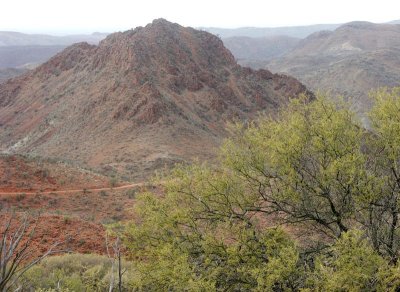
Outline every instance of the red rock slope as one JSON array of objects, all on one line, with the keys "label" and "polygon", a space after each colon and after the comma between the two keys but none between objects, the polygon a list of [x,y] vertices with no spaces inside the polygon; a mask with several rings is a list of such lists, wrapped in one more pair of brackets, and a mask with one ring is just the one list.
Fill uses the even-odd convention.
[{"label": "red rock slope", "polygon": [[273,74],[265,70],[256,71],[238,66],[232,55],[223,45],[222,41],[214,35],[159,19],[146,26],[110,35],[97,46],[81,43],[69,47],[36,69],[0,85],[0,151],[11,153],[26,153],[66,159],[99,168],[114,168],[123,173],[138,177],[148,174],[153,170],[166,164],[197,157],[204,159],[213,157],[214,149],[225,135],[226,122],[234,118],[251,119],[261,111],[273,112],[290,98],[306,91],[305,87],[294,78]]}]

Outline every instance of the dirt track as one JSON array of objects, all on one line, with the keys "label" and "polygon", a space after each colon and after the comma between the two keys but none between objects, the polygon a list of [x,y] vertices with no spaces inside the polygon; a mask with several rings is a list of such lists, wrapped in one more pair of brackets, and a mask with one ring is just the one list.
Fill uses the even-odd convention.
[{"label": "dirt track", "polygon": [[80,192],[84,191],[89,192],[97,192],[102,191],[117,190],[126,189],[139,186],[143,186],[145,184],[143,183],[133,183],[135,184],[131,184],[120,186],[115,187],[99,188],[78,189],[64,190],[46,191],[40,192],[42,191],[28,192],[24,191],[16,192],[0,192],[0,195],[16,195],[21,194],[32,195],[40,193],[41,194],[64,194]]}]

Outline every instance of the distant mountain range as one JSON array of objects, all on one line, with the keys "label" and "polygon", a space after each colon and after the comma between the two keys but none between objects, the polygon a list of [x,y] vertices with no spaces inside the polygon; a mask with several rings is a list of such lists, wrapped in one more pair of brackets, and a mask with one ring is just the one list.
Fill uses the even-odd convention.
[{"label": "distant mountain range", "polygon": [[237,65],[233,56],[219,38],[207,32],[184,27],[159,18],[149,25],[124,32],[111,34],[97,46],[86,43],[80,43],[70,46],[40,66],[20,76],[0,84],[0,150],[7,153],[25,153],[74,161],[100,169],[113,169],[131,177],[142,177],[151,173],[155,169],[181,161],[187,161],[194,158],[207,159],[214,157],[214,150],[226,135],[226,122],[237,119],[246,120],[254,118],[261,112],[273,113],[281,106],[286,104],[290,97],[295,97],[303,92],[312,95],[301,83],[292,77],[274,74],[266,70],[257,71]]},{"label": "distant mountain range", "polygon": [[101,40],[105,38],[109,34],[105,33],[95,33],[88,35],[78,35],[56,36],[41,34],[27,34],[16,32],[4,31],[0,31],[0,47],[5,46],[67,46],[76,43],[85,41],[91,44],[97,44]]},{"label": "distant mountain range", "polygon": [[251,61],[264,61],[272,59],[283,56],[287,52],[295,47],[299,43],[301,39],[287,36],[275,36],[255,38],[247,37],[242,37],[239,36],[235,37],[231,37],[222,39],[226,47],[232,52],[236,59],[240,62],[244,60],[248,62]]},{"label": "distant mountain range", "polygon": [[[400,75],[399,71],[400,65],[399,57],[400,37],[398,33],[400,20],[396,20],[386,24],[375,24],[367,22],[353,22],[341,25],[335,24],[292,27],[268,28],[246,28],[232,29],[202,28],[220,36],[225,45],[232,53],[240,65],[253,67],[253,69],[266,68],[270,69],[274,72],[282,72],[296,77],[313,90],[326,90],[335,95],[351,96],[358,111],[365,111],[369,106],[368,93],[371,89],[381,86],[394,86],[399,85]],[[2,40],[0,32],[0,43],[17,44],[33,42],[42,45],[20,46],[6,46],[0,47],[0,83],[7,78],[15,76],[25,71],[26,67],[31,68],[45,61],[65,47],[62,43],[85,39],[90,43],[95,43],[107,34],[96,34],[85,36],[53,37],[46,36],[15,34],[15,41],[11,42],[10,34],[2,34],[8,36],[8,41]],[[15,68],[5,70],[6,66]],[[58,46],[50,45],[57,42]]]},{"label": "distant mountain range", "polygon": [[[91,44],[97,44],[108,35],[104,33],[95,33],[88,35],[51,36],[50,35],[32,34],[26,34],[15,32],[0,31],[0,83],[7,76],[14,77],[14,73],[26,71],[22,69],[32,68],[46,61],[56,54],[72,44],[80,42],[87,42]],[[11,68],[15,70],[8,70]]]},{"label": "distant mountain range", "polygon": [[268,27],[264,28],[256,27],[244,27],[231,29],[210,27],[203,27],[200,29],[207,31],[216,35],[222,38],[237,37],[237,36],[246,37],[251,37],[255,38],[277,36],[282,36],[282,35],[295,38],[303,38],[315,32],[323,30],[333,30],[340,26],[340,24],[315,24],[317,25],[300,26],[278,27]]},{"label": "distant mountain range", "polygon": [[5,68],[1,69],[0,67],[0,84],[8,79],[15,77],[24,73],[28,70],[27,69],[21,68]]},{"label": "distant mountain range", "polygon": [[[265,65],[264,61],[268,61],[274,58],[280,57],[292,49],[301,39],[306,37],[313,33],[320,31],[333,31],[341,25],[339,24],[322,24],[316,25],[287,27],[265,28],[260,28],[246,27],[234,29],[210,28],[201,28],[217,35],[222,38],[227,48],[232,51],[239,63],[251,66],[257,68],[261,68]],[[107,36],[107,33],[95,33],[87,35],[78,35],[56,36],[37,34],[26,34],[15,32],[0,31],[0,70],[6,68],[17,68],[26,67],[31,68],[44,62],[69,45],[80,42],[86,42],[90,44],[96,44]],[[400,23],[400,20],[396,20],[389,23]]]},{"label": "distant mountain range", "polygon": [[0,68],[32,68],[48,60],[53,56],[67,47],[63,45],[25,45],[23,46],[0,46]]},{"label": "distant mountain range", "polygon": [[[320,24],[300,26],[274,27],[246,27],[232,28],[202,27],[200,29],[207,31],[216,35],[222,38],[240,37],[263,38],[267,38],[275,36],[285,36],[295,38],[304,38],[315,32],[328,30],[333,31],[344,23],[340,24]],[[387,23],[391,24],[399,24],[400,20],[394,20]]]},{"label": "distant mountain range", "polygon": [[323,31],[315,33],[302,40],[292,49],[283,56],[266,62],[260,62],[256,67],[263,67],[268,68],[275,72],[283,72],[296,77],[312,89],[328,91],[335,95],[341,95],[354,98],[353,103],[358,111],[363,112],[369,107],[370,103],[368,96],[369,91],[378,87],[386,86],[391,87],[400,85],[400,25],[386,24],[375,24],[367,22],[352,22],[341,26],[334,31]]}]

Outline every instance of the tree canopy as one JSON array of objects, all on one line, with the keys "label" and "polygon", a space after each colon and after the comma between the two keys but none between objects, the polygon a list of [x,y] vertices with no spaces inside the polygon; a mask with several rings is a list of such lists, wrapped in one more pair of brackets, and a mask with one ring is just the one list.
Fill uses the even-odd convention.
[{"label": "tree canopy", "polygon": [[135,207],[137,218],[125,231],[125,243],[136,264],[135,285],[138,290],[186,290],[205,291],[214,290],[233,291],[250,290],[261,291],[312,290],[329,291],[396,290],[400,285],[398,257],[399,253],[400,133],[400,89],[383,89],[373,93],[374,105],[368,117],[369,126],[363,125],[345,101],[334,102],[323,94],[310,101],[305,97],[294,100],[275,116],[263,116],[253,122],[230,126],[231,136],[221,148],[218,162],[211,164],[198,163],[178,166],[163,178],[163,194],[148,192],[141,194]]}]

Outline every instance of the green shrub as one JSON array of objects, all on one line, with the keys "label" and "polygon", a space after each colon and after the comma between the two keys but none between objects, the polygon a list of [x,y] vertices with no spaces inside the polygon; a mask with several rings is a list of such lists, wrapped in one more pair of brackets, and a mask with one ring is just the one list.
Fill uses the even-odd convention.
[{"label": "green shrub", "polygon": [[[305,288],[311,291],[400,291],[399,265],[400,251],[400,89],[378,91],[374,96],[376,103],[370,114],[371,127],[366,130],[345,101],[334,102],[325,96],[318,96],[312,101],[305,99],[294,100],[274,116],[264,116],[254,122],[231,126],[231,138],[224,143],[217,161],[212,166],[205,164],[179,165],[167,175],[160,178],[164,191],[163,197],[150,189],[145,193],[138,195],[134,208],[137,218],[126,230],[125,244],[135,259],[135,288],[141,291],[167,290],[176,291],[297,291]],[[296,234],[307,233],[307,239],[297,242],[279,227],[281,223]]]},{"label": "green shrub", "polygon": [[136,190],[134,189],[129,189],[126,193],[127,197],[130,199],[135,199],[136,195]]},{"label": "green shrub", "polygon": [[[49,257],[29,270],[20,281],[23,285],[24,289],[38,291],[108,291],[110,283],[111,269],[111,262],[109,258],[105,256],[86,254],[69,254],[65,255]],[[131,291],[129,284],[129,280],[132,268],[130,262],[122,261],[122,267],[125,271],[123,277],[123,291]],[[118,284],[117,268],[114,272],[114,288]]]},{"label": "green shrub", "polygon": [[117,186],[118,182],[118,179],[116,177],[112,177],[111,179],[110,177],[109,183],[111,187],[113,187]]},{"label": "green shrub", "polygon": [[19,202],[25,199],[26,198],[26,194],[24,193],[20,194],[19,193],[16,197],[16,200]]}]

